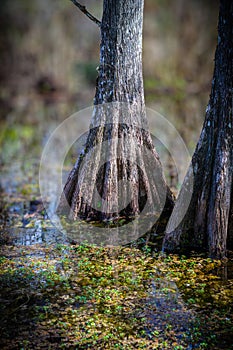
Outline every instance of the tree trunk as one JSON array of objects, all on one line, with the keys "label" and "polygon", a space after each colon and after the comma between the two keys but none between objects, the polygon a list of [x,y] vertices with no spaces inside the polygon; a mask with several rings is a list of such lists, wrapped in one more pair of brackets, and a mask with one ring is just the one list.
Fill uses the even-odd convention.
[{"label": "tree trunk", "polygon": [[154,148],[150,134],[148,130],[145,112],[144,95],[142,72],[142,37],[143,15],[143,0],[104,0],[101,27],[100,63],[97,81],[93,115],[89,132],[84,150],[77,161],[67,180],[59,207],[59,212],[66,212],[71,219],[108,220],[116,219],[123,216],[131,219],[138,215],[147,207],[146,213],[155,217],[154,223],[165,206],[171,210],[173,203],[172,195],[165,182],[160,161]]},{"label": "tree trunk", "polygon": [[[193,156],[191,164],[173,212],[167,227],[163,245],[164,250],[168,252],[178,252],[187,253],[193,251],[208,252],[209,256],[220,258],[226,255],[226,248],[233,249],[233,200],[232,193],[233,189],[232,182],[233,160],[233,121],[232,117],[233,99],[233,21],[233,1],[221,0],[220,5],[218,32],[218,43],[215,55],[215,66],[212,84],[212,89],[203,127],[200,138]],[[188,185],[193,180],[193,189],[190,204],[182,220],[180,213],[183,211],[183,207],[189,194]]]}]

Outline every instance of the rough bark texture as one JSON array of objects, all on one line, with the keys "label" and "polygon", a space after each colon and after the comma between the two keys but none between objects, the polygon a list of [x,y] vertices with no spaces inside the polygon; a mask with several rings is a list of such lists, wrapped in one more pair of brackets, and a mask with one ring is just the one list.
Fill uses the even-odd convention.
[{"label": "rough bark texture", "polygon": [[[169,221],[163,245],[164,250],[168,252],[177,252],[206,251],[210,256],[219,258],[225,256],[227,248],[232,250],[233,246],[233,200],[232,193],[233,189],[232,182],[233,160],[233,123],[232,112],[233,102],[232,98],[233,94],[233,1],[221,0],[220,5],[218,32],[218,42],[215,55],[215,66],[212,84],[210,99],[206,112],[206,116],[200,138],[193,156],[191,166],[184,182],[178,199],[171,217]],[[193,182],[194,186],[190,204],[186,213],[182,221],[180,222],[179,214],[185,202],[188,192],[187,188],[192,178],[192,169],[193,171]]]},{"label": "rough bark texture", "polygon": [[[154,148],[150,134],[148,130],[145,112],[142,70],[142,37],[143,15],[143,0],[105,0],[103,6],[103,16],[101,26],[100,66],[97,80],[94,107],[89,134],[87,138],[86,145],[69,176],[64,189],[64,193],[59,206],[59,212],[66,211],[71,219],[81,218],[95,220],[102,220],[116,218],[123,216],[132,217],[139,214],[147,204],[152,215],[160,214],[166,201],[166,209],[171,210],[173,206],[172,195],[165,182],[160,161]],[[101,198],[102,202],[98,204],[98,198]],[[96,188],[99,196],[95,196]]]}]

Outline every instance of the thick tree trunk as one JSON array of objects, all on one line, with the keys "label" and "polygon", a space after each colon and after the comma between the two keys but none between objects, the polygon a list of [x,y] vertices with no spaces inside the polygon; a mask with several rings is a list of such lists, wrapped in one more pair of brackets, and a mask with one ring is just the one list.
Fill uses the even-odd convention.
[{"label": "thick tree trunk", "polygon": [[[232,182],[233,160],[233,120],[232,116],[233,98],[233,1],[221,0],[220,5],[218,32],[218,43],[215,55],[215,66],[212,84],[212,89],[204,123],[199,142],[193,156],[190,168],[183,185],[172,215],[169,221],[163,245],[165,251],[170,252],[177,252],[206,251],[212,257],[224,257],[227,249],[233,249],[233,200],[232,193],[233,189]],[[187,189],[192,178],[192,170],[193,172],[193,182],[194,186],[190,204],[185,215],[181,221],[181,216],[182,208],[189,194]]]},{"label": "thick tree trunk", "polygon": [[85,149],[77,161],[67,180],[59,207],[60,212],[66,212],[71,219],[81,218],[95,220],[108,220],[121,217],[134,217],[138,215],[147,207],[146,214],[154,215],[157,219],[166,201],[166,207],[171,210],[173,201],[170,191],[165,182],[160,161],[154,148],[150,134],[148,130],[145,112],[142,70],[142,37],[143,15],[143,0],[104,0],[103,15],[101,26],[100,64],[94,103],[94,109],[89,134],[87,138]]}]

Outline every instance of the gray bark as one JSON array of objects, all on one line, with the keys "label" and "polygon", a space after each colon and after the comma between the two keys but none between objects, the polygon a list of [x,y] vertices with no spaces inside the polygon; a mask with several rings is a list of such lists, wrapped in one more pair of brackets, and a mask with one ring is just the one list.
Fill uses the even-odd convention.
[{"label": "gray bark", "polygon": [[[147,213],[158,218],[164,206],[169,212],[173,206],[173,201],[171,193],[166,184],[157,152],[154,148],[147,124],[145,109],[142,70],[142,38],[143,16],[143,0],[104,0],[101,28],[100,62],[94,102],[94,112],[92,117],[91,124],[84,151],[77,161],[67,180],[59,207],[60,212],[66,212],[73,221],[79,217],[94,220],[108,220],[124,216],[130,218],[137,216],[147,206]],[[97,210],[98,194],[102,201]],[[94,193],[97,188],[97,197]]]},{"label": "gray bark", "polygon": [[[218,32],[218,42],[215,55],[215,66],[212,84],[212,89],[203,127],[200,138],[193,156],[190,168],[183,185],[173,212],[168,224],[163,245],[163,249],[168,252],[180,252],[185,253],[193,251],[201,251],[207,252],[212,257],[222,258],[226,253],[226,249],[233,249],[233,199],[232,195],[233,147],[233,120],[232,115],[233,99],[232,100],[233,87],[233,1],[221,0],[220,5]],[[192,169],[194,178],[194,186],[190,204],[186,213],[180,224],[178,219],[182,206],[188,194],[187,189],[192,176]]]}]

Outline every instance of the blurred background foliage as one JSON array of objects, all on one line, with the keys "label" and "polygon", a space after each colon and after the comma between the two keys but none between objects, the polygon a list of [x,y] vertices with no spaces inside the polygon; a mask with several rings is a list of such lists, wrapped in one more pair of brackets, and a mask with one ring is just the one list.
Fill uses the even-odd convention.
[{"label": "blurred background foliage", "polygon": [[[42,148],[50,132],[63,120],[76,111],[91,105],[93,101],[99,56],[99,47],[100,35],[98,27],[90,21],[68,0],[13,0],[0,0],[0,47],[1,53],[0,76],[1,81],[0,96],[0,144],[2,148],[2,162],[6,162],[13,156],[19,157],[30,151],[30,156],[38,155],[38,148]],[[202,0],[145,0],[144,39],[144,47],[143,54],[145,91],[147,106],[157,110],[175,125],[187,144],[188,148],[192,152],[198,139],[210,91],[217,34],[218,1]],[[101,18],[102,8],[102,0],[85,0],[81,1],[97,18]]]}]

